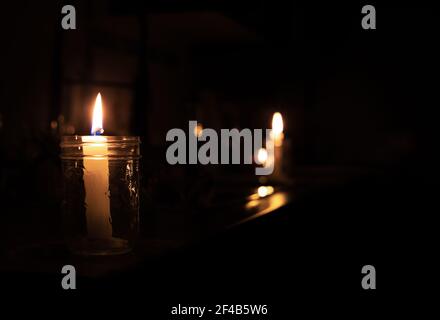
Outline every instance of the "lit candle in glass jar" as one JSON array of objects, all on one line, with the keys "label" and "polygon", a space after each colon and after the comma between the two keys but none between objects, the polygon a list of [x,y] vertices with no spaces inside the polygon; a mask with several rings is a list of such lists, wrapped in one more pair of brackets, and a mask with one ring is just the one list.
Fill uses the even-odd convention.
[{"label": "lit candle in glass jar", "polygon": [[92,136],[82,136],[84,161],[83,160],[84,172],[85,202],[86,208],[86,218],[87,230],[89,237],[97,239],[108,238],[112,236],[112,227],[110,211],[109,184],[109,167],[107,138],[99,135],[104,132],[103,127],[103,120],[102,101],[100,93],[98,93],[93,111],[92,130],[91,129]]},{"label": "lit candle in glass jar", "polygon": [[63,212],[66,241],[69,248],[73,253],[83,255],[104,255],[123,254],[131,251],[138,235],[139,217],[139,176],[140,138],[133,136],[103,136],[103,109],[101,95],[98,93],[93,111],[91,135],[83,136],[63,136],[61,140],[61,153],[64,181],[64,198],[65,202]]}]

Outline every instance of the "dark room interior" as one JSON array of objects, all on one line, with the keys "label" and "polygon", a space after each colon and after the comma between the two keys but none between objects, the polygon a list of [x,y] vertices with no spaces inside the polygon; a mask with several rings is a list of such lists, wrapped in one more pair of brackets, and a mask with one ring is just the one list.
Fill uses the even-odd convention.
[{"label": "dark room interior", "polygon": [[[438,231],[435,217],[439,177],[437,96],[438,18],[434,7],[418,4],[333,3],[322,4],[303,1],[151,0],[144,1],[82,0],[74,1],[4,1],[0,11],[0,215],[0,287],[6,292],[36,292],[32,299],[55,293],[68,303],[71,295],[92,297],[97,294],[115,301],[129,300],[125,315],[138,310],[144,319],[197,319],[198,315],[172,313],[176,306],[206,307],[204,319],[289,319],[302,310],[313,316],[377,314],[394,297],[403,300],[434,286],[437,271]],[[200,163],[201,137],[225,130],[273,129],[259,150],[253,147],[250,161],[243,146],[239,164]],[[186,157],[197,157],[198,163],[170,164],[167,153],[173,142],[166,138],[171,129],[180,129],[188,140]],[[377,271],[377,290],[364,290],[362,268],[369,265]],[[363,29],[363,5],[374,5],[378,23],[374,29]],[[65,290],[62,268],[68,264],[76,269],[75,290]],[[267,314],[242,316],[236,309],[246,304],[266,307]],[[75,28],[64,29],[62,8],[67,5],[75,9]],[[256,167],[273,164],[272,174],[256,175]],[[236,150],[232,140],[229,151],[233,160]],[[199,152],[191,150],[191,139],[195,139]],[[361,311],[348,312],[349,306]]]}]

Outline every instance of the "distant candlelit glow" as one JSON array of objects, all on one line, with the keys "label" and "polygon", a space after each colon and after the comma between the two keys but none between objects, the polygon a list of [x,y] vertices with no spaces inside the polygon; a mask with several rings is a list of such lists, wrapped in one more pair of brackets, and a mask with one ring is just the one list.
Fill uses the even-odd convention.
[{"label": "distant candlelit glow", "polygon": [[243,221],[242,222],[251,220],[269,213],[279,208],[284,205],[288,202],[288,196],[283,192],[278,192],[268,197],[263,198],[256,200],[250,200],[246,203],[245,208],[247,211],[255,212],[255,210],[259,210],[257,214],[251,216]]},{"label": "distant candlelit glow", "polygon": [[194,135],[197,137],[201,137],[203,131],[203,127],[201,123],[197,123],[197,124],[194,128]]},{"label": "distant candlelit glow", "polygon": [[282,145],[282,141],[284,137],[283,131],[284,129],[283,119],[281,113],[277,112],[275,112],[272,119],[272,132],[275,144],[275,146],[280,146]]},{"label": "distant candlelit glow", "polygon": [[273,194],[274,190],[275,189],[271,186],[260,186],[257,191],[259,197],[262,198],[267,196]]},{"label": "distant candlelit glow", "polygon": [[259,164],[265,165],[266,162],[268,158],[268,153],[266,149],[265,148],[261,148],[258,150],[257,157]]},{"label": "distant candlelit glow", "polygon": [[282,133],[284,128],[283,127],[283,121],[281,113],[277,112],[275,112],[272,119],[272,129],[275,135],[278,135]]}]

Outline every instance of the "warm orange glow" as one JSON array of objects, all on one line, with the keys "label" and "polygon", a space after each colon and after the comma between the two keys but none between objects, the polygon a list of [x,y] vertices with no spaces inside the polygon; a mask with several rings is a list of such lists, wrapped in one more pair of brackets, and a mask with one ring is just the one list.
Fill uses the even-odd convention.
[{"label": "warm orange glow", "polygon": [[99,92],[96,98],[95,105],[93,111],[92,127],[91,132],[92,135],[101,134],[104,132],[103,125],[103,112],[101,95]]},{"label": "warm orange glow", "polygon": [[260,148],[258,151],[257,155],[257,159],[259,164],[265,165],[266,162],[268,158],[268,153],[266,149],[264,148]]},{"label": "warm orange glow", "polygon": [[203,129],[203,127],[201,123],[197,123],[197,125],[198,126],[194,127],[194,135],[197,137],[201,137]]},{"label": "warm orange glow", "polygon": [[283,121],[281,113],[277,112],[275,112],[272,119],[272,129],[274,133],[275,136],[280,135],[283,131],[284,127],[283,126]]},{"label": "warm orange glow", "polygon": [[257,201],[260,199],[273,194],[275,190],[274,191],[274,187],[270,186],[261,186],[257,188],[256,193],[254,193],[247,197],[247,200],[252,201]]},{"label": "warm orange glow", "polygon": [[259,206],[261,201],[253,199],[255,200],[251,200],[245,204],[245,208],[249,210],[250,209],[252,209]]},{"label": "warm orange glow", "polygon": [[243,221],[242,222],[251,220],[269,213],[275,210],[288,203],[289,199],[286,193],[282,192],[277,192],[269,197],[261,198],[257,200],[251,199],[245,204],[245,209],[251,212],[255,212],[257,210],[257,214],[251,216]]},{"label": "warm orange glow", "polygon": [[284,129],[283,119],[281,113],[277,112],[275,112],[272,119],[272,132],[275,144],[275,146],[280,146],[282,145],[282,141],[284,137],[283,131]]},{"label": "warm orange glow", "polygon": [[262,198],[267,196],[273,194],[274,190],[275,189],[271,186],[260,186],[257,191],[259,197]]}]

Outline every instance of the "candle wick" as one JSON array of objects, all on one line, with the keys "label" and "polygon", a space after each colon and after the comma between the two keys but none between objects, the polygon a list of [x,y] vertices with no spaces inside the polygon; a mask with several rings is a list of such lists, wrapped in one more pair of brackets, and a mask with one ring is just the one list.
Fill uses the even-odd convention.
[{"label": "candle wick", "polygon": [[100,129],[93,131],[92,132],[93,136],[100,136],[104,131],[101,127]]}]

